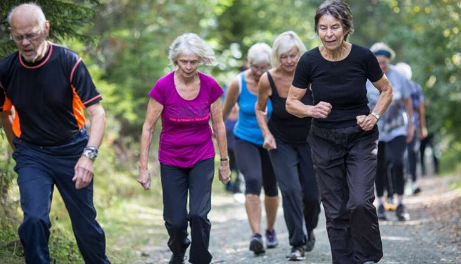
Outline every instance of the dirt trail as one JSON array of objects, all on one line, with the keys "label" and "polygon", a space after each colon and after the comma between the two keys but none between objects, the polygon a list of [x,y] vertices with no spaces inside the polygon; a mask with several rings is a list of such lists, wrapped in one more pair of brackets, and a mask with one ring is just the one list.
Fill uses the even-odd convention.
[{"label": "dirt trail", "polygon": [[[408,196],[405,200],[412,220],[405,222],[397,222],[394,212],[388,212],[389,221],[381,221],[380,226],[384,250],[384,257],[380,263],[392,264],[397,263],[407,264],[438,263],[461,263],[461,250],[458,244],[447,239],[447,233],[440,228],[440,222],[434,214],[434,208],[442,206],[461,197],[460,191],[452,191],[449,187],[452,182],[461,178],[459,177],[433,177],[420,180],[420,185],[423,191],[419,196]],[[252,264],[265,263],[270,264],[287,263],[285,256],[289,251],[288,236],[283,217],[283,211],[279,210],[276,226],[280,246],[274,249],[267,250],[265,255],[255,257],[248,249],[249,240],[251,233],[247,221],[244,206],[235,202],[230,195],[213,196],[213,209],[209,216],[212,223],[210,250],[214,257],[212,263],[241,264]],[[317,242],[313,251],[307,254],[307,260],[297,263],[331,263],[330,248],[325,227],[325,219],[322,211],[319,225],[315,231]],[[164,240],[161,247],[147,247],[141,252],[142,263],[168,263],[170,253]],[[265,223],[261,226],[265,228]]]}]

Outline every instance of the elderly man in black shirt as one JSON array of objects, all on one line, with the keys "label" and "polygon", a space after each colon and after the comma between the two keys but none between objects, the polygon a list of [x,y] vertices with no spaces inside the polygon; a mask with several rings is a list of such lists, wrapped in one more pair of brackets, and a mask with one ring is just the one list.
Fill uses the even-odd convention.
[{"label": "elderly man in black shirt", "polygon": [[[51,224],[49,217],[53,190],[56,185],[68,210],[79,249],[86,263],[110,263],[105,254],[105,234],[96,220],[96,211],[93,204],[93,164],[104,134],[105,124],[105,114],[103,108],[99,102],[102,98],[96,89],[84,64],[77,54],[70,50],[47,41],[50,25],[39,6],[32,4],[23,4],[12,9],[8,17],[11,35],[19,50],[0,62],[0,113],[1,121],[10,143],[14,150],[13,157],[15,161],[24,219],[19,229],[19,236],[24,247],[26,263],[50,263],[48,244]],[[85,109],[87,111],[91,124],[88,135],[85,129]]]}]

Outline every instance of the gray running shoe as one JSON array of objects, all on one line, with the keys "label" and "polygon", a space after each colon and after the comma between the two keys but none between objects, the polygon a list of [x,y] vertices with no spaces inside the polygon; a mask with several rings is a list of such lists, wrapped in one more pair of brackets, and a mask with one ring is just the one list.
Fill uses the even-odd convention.
[{"label": "gray running shoe", "polygon": [[270,231],[266,229],[265,235],[266,239],[266,242],[267,248],[273,248],[277,247],[279,243],[278,242],[276,234],[275,229],[271,231]]},{"label": "gray running shoe", "polygon": [[300,246],[302,247],[292,247],[290,254],[287,255],[287,257],[289,261],[299,261],[304,260],[306,259],[305,255],[305,251],[304,247]]},{"label": "gray running shoe", "polygon": [[254,252],[255,255],[259,255],[265,253],[265,249],[263,243],[262,236],[259,234],[254,234],[251,238],[250,243],[249,250]]}]

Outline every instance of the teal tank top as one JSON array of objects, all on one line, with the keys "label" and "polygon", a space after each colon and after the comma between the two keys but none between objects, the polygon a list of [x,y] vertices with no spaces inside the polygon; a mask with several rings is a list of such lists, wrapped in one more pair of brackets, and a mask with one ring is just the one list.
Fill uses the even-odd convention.
[{"label": "teal tank top", "polygon": [[[240,73],[241,81],[240,85],[241,89],[239,97],[237,102],[239,109],[238,120],[234,128],[234,135],[241,139],[252,143],[257,145],[262,146],[264,142],[264,139],[256,118],[255,111],[255,105],[257,101],[257,95],[252,94],[248,89],[246,83],[245,76],[245,72]],[[272,110],[272,105],[271,100],[268,100],[267,105],[267,114],[269,119]]]}]

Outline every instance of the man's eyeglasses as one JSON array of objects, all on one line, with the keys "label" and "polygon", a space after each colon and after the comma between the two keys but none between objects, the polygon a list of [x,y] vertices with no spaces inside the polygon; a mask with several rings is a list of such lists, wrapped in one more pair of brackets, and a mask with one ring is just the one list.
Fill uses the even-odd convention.
[{"label": "man's eyeglasses", "polygon": [[25,39],[30,42],[34,41],[35,40],[40,37],[40,33],[32,33],[24,36],[18,35],[14,35],[12,34],[10,35],[11,39],[18,43],[20,43]]}]

